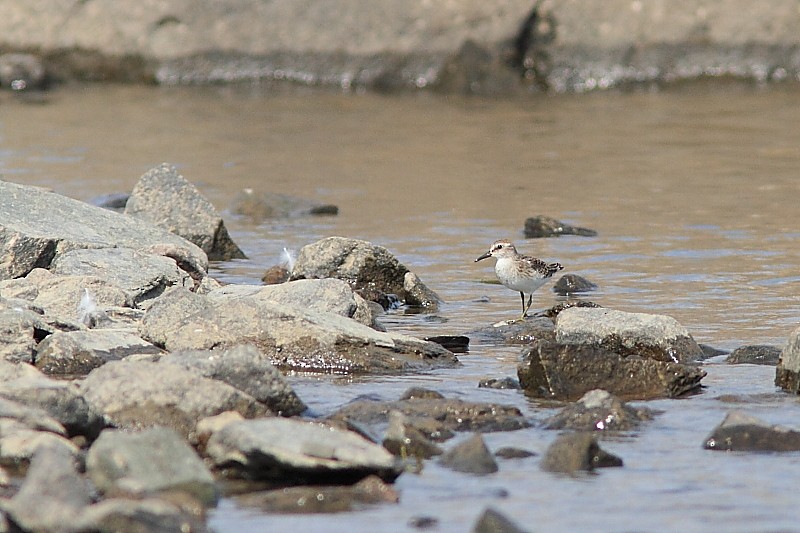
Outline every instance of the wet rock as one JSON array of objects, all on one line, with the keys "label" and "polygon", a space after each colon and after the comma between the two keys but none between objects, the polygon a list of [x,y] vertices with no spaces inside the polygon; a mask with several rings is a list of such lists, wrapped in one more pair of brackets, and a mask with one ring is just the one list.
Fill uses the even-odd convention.
[{"label": "wet rock", "polygon": [[706,344],[700,343],[698,344],[703,352],[703,356],[697,360],[704,360],[721,355],[729,354],[731,351],[722,350]]},{"label": "wet rock", "polygon": [[232,213],[250,218],[254,222],[260,222],[266,219],[283,218],[314,215],[319,216],[334,216],[338,214],[338,207],[330,204],[324,204],[301,198],[282,194],[266,192],[257,192],[250,188],[241,190],[234,198],[230,208]]},{"label": "wet rock", "polygon": [[16,91],[43,89],[46,82],[46,72],[43,64],[41,58],[32,54],[16,53],[8,53],[0,55],[0,87]]},{"label": "wet rock", "polygon": [[291,273],[284,265],[275,265],[275,266],[268,268],[262,276],[261,280],[266,285],[282,284],[288,281]]},{"label": "wet rock", "polygon": [[598,286],[585,278],[576,274],[566,274],[561,276],[552,288],[555,293],[564,296],[596,290]]},{"label": "wet rock", "polygon": [[256,400],[268,406],[271,411],[282,416],[292,416],[300,414],[306,410],[306,406],[295,393],[285,378],[271,363],[268,357],[252,345],[242,345],[230,349],[207,351],[189,351],[177,352],[164,356],[159,363],[165,365],[175,365],[196,372],[205,377],[226,383],[251,396]]},{"label": "wet rock", "polygon": [[279,368],[321,372],[352,373],[373,372],[388,373],[419,369],[455,366],[459,364],[455,356],[437,344],[402,335],[379,332],[355,321],[332,313],[290,307],[254,298],[211,298],[180,290],[171,290],[150,307],[142,321],[139,331],[145,339],[169,350],[223,348],[248,343],[253,344],[270,357],[273,364]]},{"label": "wet rock", "polygon": [[538,454],[527,450],[511,447],[503,447],[495,450],[495,456],[504,459],[523,459],[535,456]]},{"label": "wet rock", "polygon": [[475,340],[487,343],[518,344],[526,345],[536,340],[553,340],[555,336],[555,326],[551,318],[541,317],[529,317],[524,320],[518,321],[503,322],[476,330],[468,332],[466,335]]},{"label": "wet rock", "polygon": [[560,436],[549,446],[541,460],[540,467],[544,470],[550,472],[571,474],[580,471],[590,471],[600,467],[614,467],[623,465],[622,459],[606,452],[600,448],[595,438],[591,433],[583,432],[576,432]]},{"label": "wet rock", "polygon": [[593,237],[597,235],[596,231],[586,228],[572,226],[550,217],[540,215],[526,219],[524,227],[524,232],[525,238],[536,238],[557,237],[563,235],[573,235],[589,237]]},{"label": "wet rock", "polygon": [[751,345],[749,346],[743,346],[736,349],[726,358],[725,362],[729,364],[749,364],[776,365],[780,359],[781,353],[781,349],[775,346],[767,345]]},{"label": "wet rock", "polygon": [[800,432],[784,427],[776,425],[771,425],[759,419],[734,410],[727,414],[722,423],[714,429],[704,443],[704,447],[710,450],[775,452],[796,451],[800,450]]},{"label": "wet rock", "polygon": [[192,448],[173,430],[161,427],[156,427],[132,433],[115,430],[104,430],[86,454],[86,472],[98,490],[107,495],[128,495],[133,497],[156,496],[162,493],[182,492],[189,495],[206,506],[215,505],[217,497],[213,476]]},{"label": "wet rock", "polygon": [[645,407],[635,408],[626,404],[620,399],[603,390],[595,389],[584,394],[577,402],[564,408],[556,414],[546,419],[542,426],[547,429],[570,429],[586,431],[602,430],[609,431],[629,431],[637,428],[642,422],[652,420],[655,414],[651,409]]},{"label": "wet rock", "polygon": [[562,344],[538,341],[523,352],[523,361],[518,367],[518,377],[522,386],[529,395],[565,400],[576,399],[593,389],[600,388],[623,398],[641,400],[668,397],[677,397],[697,389],[706,373],[695,366],[663,362],[631,355],[626,357],[599,346]]},{"label": "wet rock", "polygon": [[286,484],[300,484],[312,481],[316,482],[351,483],[373,474],[386,481],[392,481],[401,473],[393,456],[382,447],[367,440],[353,432],[334,428],[320,423],[281,418],[236,421],[225,426],[209,438],[206,448],[206,453],[216,466],[232,474],[254,479],[278,480]]},{"label": "wet rock", "polygon": [[489,506],[483,512],[472,529],[472,533],[526,533],[526,531],[504,515]]},{"label": "wet rock", "polygon": [[630,313],[602,308],[585,308],[571,307],[560,312],[556,319],[555,337],[557,342],[566,344],[599,346],[622,355],[634,355],[663,362],[684,363],[695,361],[704,354],[686,328],[670,316],[640,313]]},{"label": "wet rock", "polygon": [[170,164],[163,163],[144,174],[136,184],[126,205],[125,214],[144,220],[184,238],[200,247],[207,255],[210,260],[218,261],[247,258],[230,237],[220,215],[208,200]]},{"label": "wet rock", "polygon": [[776,367],[775,385],[785,390],[796,394],[800,393],[800,327],[797,327],[790,335],[785,346],[783,347],[780,358]]},{"label": "wet rock", "polygon": [[388,415],[388,427],[382,445],[395,456],[406,458],[428,459],[436,455],[440,455],[444,452],[440,447],[430,440],[417,428],[412,425],[406,416],[398,411],[390,411]]},{"label": "wet rock", "polygon": [[206,378],[195,372],[177,366],[145,361],[114,361],[95,369],[79,384],[81,393],[94,410],[102,414],[111,425],[123,429],[138,429],[160,425],[172,428],[185,437],[193,437],[196,424],[200,419],[227,411],[237,411],[245,417],[267,416],[272,414],[269,408],[252,397],[223,382]]},{"label": "wet rock", "polygon": [[488,96],[495,95],[507,95],[522,91],[524,87],[523,81],[518,74],[508,67],[505,55],[496,50],[491,50],[475,41],[469,39],[446,61],[432,89],[445,93]]},{"label": "wet rock", "polygon": [[388,294],[396,294],[405,302],[411,305],[419,301],[430,301],[429,308],[434,309],[434,302],[439,299],[420,282],[415,282],[413,277],[408,288],[413,288],[414,294],[408,293],[406,289],[406,275],[410,270],[399,262],[387,249],[365,241],[340,237],[329,237],[303,247],[300,251],[292,270],[291,279],[337,278],[346,281],[357,291],[364,289],[373,288]]},{"label": "wet rock", "polygon": [[448,450],[442,456],[439,463],[452,470],[465,473],[483,475],[493,473],[498,471],[498,466],[480,434],[476,434]]},{"label": "wet rock", "polygon": [[108,498],[85,509],[82,515],[73,522],[77,531],[121,532],[144,533],[176,533],[181,532],[206,533],[210,531],[205,525],[203,519],[194,515],[175,504],[163,499],[149,498],[140,499]]},{"label": "wet rock", "polygon": [[38,345],[35,364],[43,373],[51,375],[70,376],[84,375],[92,370],[110,361],[119,360],[131,355],[159,355],[163,351],[152,344],[125,330],[101,329],[103,330],[86,330],[67,332],[57,332],[49,336]]},{"label": "wet rock", "polygon": [[154,245],[169,246],[183,253],[205,272],[207,265],[207,258],[204,252],[184,239],[143,221],[100,208],[50,192],[42,188],[19,185],[8,182],[0,182],[0,254],[5,258],[0,267],[0,280],[22,277],[35,268],[48,268],[57,256],[75,249],[90,248],[112,248],[151,249]]},{"label": "wet rock", "polygon": [[468,352],[469,342],[469,337],[462,335],[437,335],[435,336],[425,337],[424,340],[437,343],[450,351],[454,353],[464,353]]},{"label": "wet rock", "polygon": [[511,390],[521,389],[521,386],[518,380],[510,377],[506,377],[504,378],[486,378],[479,381],[478,386],[480,388],[502,389]]},{"label": "wet rock", "polygon": [[360,510],[369,505],[384,503],[395,503],[399,502],[399,496],[392,486],[386,483],[377,476],[370,475],[351,486],[294,487],[249,494],[237,497],[236,501],[239,506],[246,507],[256,507],[263,511],[270,513],[296,513],[301,514],[342,512]]},{"label": "wet rock", "polygon": [[423,284],[417,275],[412,272],[406,272],[403,284],[403,293],[406,305],[429,309],[437,309],[439,304],[442,300],[436,293]]},{"label": "wet rock", "polygon": [[421,387],[412,387],[408,389],[401,395],[400,400],[423,399],[445,399],[444,395],[434,390]]},{"label": "wet rock", "polygon": [[5,508],[12,523],[23,531],[71,531],[70,525],[90,505],[91,499],[87,485],[79,473],[75,458],[60,447],[40,447],[32,459],[26,476],[18,493],[5,504]]},{"label": "wet rock", "polygon": [[594,302],[583,300],[571,300],[558,303],[549,309],[542,312],[541,315],[554,320],[563,310],[575,307],[582,308],[602,308],[602,306]]}]

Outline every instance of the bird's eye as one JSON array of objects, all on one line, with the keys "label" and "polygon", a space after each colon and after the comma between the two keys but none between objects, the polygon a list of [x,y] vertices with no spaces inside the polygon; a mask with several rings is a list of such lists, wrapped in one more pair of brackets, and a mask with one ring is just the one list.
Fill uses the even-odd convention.
[{"label": "bird's eye", "polygon": [[503,245],[501,244],[499,244],[495,246],[495,249],[498,250],[503,248]]}]

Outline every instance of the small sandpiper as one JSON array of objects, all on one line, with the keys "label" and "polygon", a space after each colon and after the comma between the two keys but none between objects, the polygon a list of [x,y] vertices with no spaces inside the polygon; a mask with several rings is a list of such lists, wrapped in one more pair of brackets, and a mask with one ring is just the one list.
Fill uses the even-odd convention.
[{"label": "small sandpiper", "polygon": [[[497,277],[501,284],[510,289],[518,291],[521,295],[523,312],[519,320],[524,320],[532,302],[532,293],[542,285],[557,272],[564,268],[560,263],[547,263],[537,258],[519,254],[513,243],[507,240],[499,240],[493,243],[489,251],[477,258],[475,262],[491,257],[496,257],[495,272]],[[525,292],[530,295],[526,306],[525,297]]]}]

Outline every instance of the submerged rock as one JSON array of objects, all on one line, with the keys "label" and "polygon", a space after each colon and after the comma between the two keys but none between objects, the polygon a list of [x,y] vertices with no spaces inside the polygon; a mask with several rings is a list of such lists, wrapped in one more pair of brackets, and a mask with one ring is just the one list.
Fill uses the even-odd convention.
[{"label": "submerged rock", "polygon": [[750,451],[775,452],[796,451],[800,450],[800,431],[776,425],[771,425],[757,418],[749,416],[740,412],[734,411],[727,414],[722,423],[714,429],[704,443],[704,447],[710,450],[733,451]]},{"label": "submerged rock", "polygon": [[241,191],[235,196],[231,204],[230,211],[235,214],[250,218],[254,222],[260,222],[266,219],[314,215],[315,216],[334,216],[338,214],[338,207],[331,204],[324,204],[301,198],[283,194],[267,192],[258,192],[248,188]]},{"label": "submerged rock", "polygon": [[428,459],[434,456],[443,454],[443,450],[433,442],[416,427],[410,423],[407,416],[397,410],[393,410],[388,413],[388,427],[382,445],[395,456],[406,458]]},{"label": "submerged rock", "polygon": [[442,456],[439,463],[448,468],[459,472],[483,475],[493,473],[499,470],[498,466],[480,434],[474,434],[474,435],[445,452]]},{"label": "submerged rock", "polygon": [[200,247],[207,254],[209,259],[217,261],[247,258],[230,237],[221,217],[214,207],[190,182],[180,175],[175,167],[164,162],[144,174],[136,184],[126,204],[125,214],[144,220],[184,238]]},{"label": "submerged rock", "polygon": [[600,448],[593,434],[585,432],[576,432],[559,436],[547,449],[540,462],[540,467],[544,470],[550,472],[572,474],[581,471],[590,471],[600,467],[616,467],[624,465],[622,460]]},{"label": "submerged rock", "polygon": [[524,226],[524,230],[525,238],[536,238],[557,237],[563,235],[575,235],[580,236],[593,237],[597,235],[597,231],[586,228],[572,226],[550,217],[540,215],[526,219]]},{"label": "submerged rock", "polygon": [[780,358],[776,367],[775,385],[780,387],[785,390],[796,394],[800,393],[800,327],[797,327],[790,335],[785,346],[783,347]]},{"label": "submerged rock", "polygon": [[776,365],[780,359],[781,353],[781,349],[775,346],[767,345],[750,345],[748,346],[742,346],[736,349],[726,358],[725,362],[729,364],[749,364]]},{"label": "submerged rock", "polygon": [[524,320],[503,322],[471,331],[465,334],[471,338],[487,343],[495,343],[527,345],[536,340],[555,340],[555,326],[552,319],[545,317],[529,317]]},{"label": "submerged rock", "polygon": [[527,530],[525,530],[501,513],[493,508],[487,507],[479,517],[471,532],[474,533],[527,533]]},{"label": "submerged rock", "polygon": [[646,407],[636,408],[627,405],[620,399],[603,390],[596,389],[586,393],[576,402],[564,408],[556,414],[546,419],[542,426],[547,429],[569,429],[587,431],[599,430],[604,431],[628,431],[636,428],[644,421],[653,420],[654,412]]},{"label": "submerged rock", "polygon": [[576,274],[566,274],[561,276],[557,282],[553,285],[552,290],[557,294],[564,296],[572,294],[587,292],[595,290],[599,287],[596,284]]},{"label": "submerged rock", "polygon": [[518,380],[510,377],[503,378],[489,378],[481,379],[478,384],[478,388],[505,389],[510,389],[514,390],[521,389],[521,386]]}]

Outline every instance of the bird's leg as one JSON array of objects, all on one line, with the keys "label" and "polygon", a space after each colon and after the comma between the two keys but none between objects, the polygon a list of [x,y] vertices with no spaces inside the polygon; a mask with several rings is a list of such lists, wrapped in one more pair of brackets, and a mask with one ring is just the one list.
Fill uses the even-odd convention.
[{"label": "bird's leg", "polygon": [[525,304],[525,300],[524,293],[520,292],[521,299],[522,303],[522,314],[520,318],[520,320],[524,320],[526,316],[527,310],[527,308]]},{"label": "bird's leg", "polygon": [[528,303],[527,301],[527,306],[525,306],[523,316],[527,316],[527,312],[528,312],[532,304],[532,294],[533,294],[532,292],[529,296]]}]

